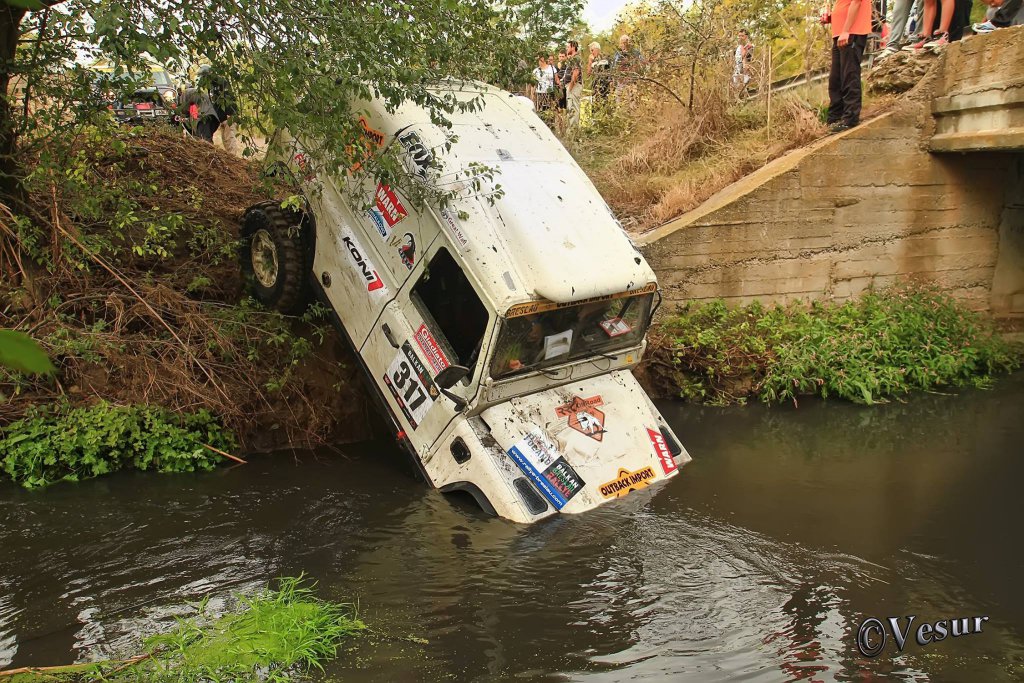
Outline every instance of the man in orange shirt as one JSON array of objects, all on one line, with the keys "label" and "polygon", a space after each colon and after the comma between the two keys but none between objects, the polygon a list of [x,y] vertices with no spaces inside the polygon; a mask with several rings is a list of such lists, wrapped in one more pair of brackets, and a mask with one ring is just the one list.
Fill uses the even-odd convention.
[{"label": "man in orange shirt", "polygon": [[829,85],[829,105],[827,122],[831,132],[839,132],[855,126],[859,123],[862,102],[861,85],[861,62],[871,28],[872,0],[836,0],[831,13],[824,14],[821,19],[823,23],[831,23],[833,41]]}]

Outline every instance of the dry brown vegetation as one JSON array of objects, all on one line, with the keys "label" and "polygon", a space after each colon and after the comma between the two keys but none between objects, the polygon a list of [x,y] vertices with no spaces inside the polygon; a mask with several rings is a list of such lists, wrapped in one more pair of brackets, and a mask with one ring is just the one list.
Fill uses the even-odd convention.
[{"label": "dry brown vegetation", "polygon": [[207,409],[238,433],[247,449],[365,438],[369,408],[353,358],[323,319],[294,320],[261,309],[246,300],[235,253],[238,221],[246,207],[271,195],[255,167],[210,145],[166,131],[152,130],[140,135],[84,136],[69,147],[75,161],[49,166],[46,159],[31,160],[36,175],[20,205],[0,208],[0,327],[25,330],[42,343],[59,369],[56,379],[34,379],[0,370],[0,426],[41,405],[87,405],[103,400],[119,405],[154,404],[180,411]]},{"label": "dry brown vegetation", "polygon": [[692,109],[682,107],[670,98],[658,97],[656,92],[639,99],[637,106],[610,114],[608,123],[575,146],[574,154],[628,230],[638,233],[647,231],[695,207],[722,188],[786,152],[821,137],[826,131],[819,118],[819,109],[796,93],[773,97],[769,108],[766,96],[756,96],[739,102],[724,86],[699,90]]}]

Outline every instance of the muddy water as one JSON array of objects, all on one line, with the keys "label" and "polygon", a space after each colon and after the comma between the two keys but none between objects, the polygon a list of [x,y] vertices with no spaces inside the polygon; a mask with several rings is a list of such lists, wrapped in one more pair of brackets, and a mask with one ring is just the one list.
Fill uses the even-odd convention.
[{"label": "muddy water", "polygon": [[[1024,676],[1024,558],[1019,525],[1024,517],[1024,374],[989,392],[968,392],[955,397],[926,395],[880,409],[811,401],[797,409],[662,407],[696,459],[671,484],[584,516],[526,527],[483,517],[471,507],[426,489],[388,445],[370,444],[344,452],[254,459],[249,465],[198,476],[125,475],[33,493],[0,487],[0,665],[42,665],[134,651],[139,634],[167,628],[189,600],[259,586],[274,576],[309,573],[327,598],[358,601],[363,618],[377,629],[328,666],[328,680],[766,680],[1021,680]],[[912,615],[925,620],[988,615],[982,633],[897,651],[891,640],[878,658],[866,659],[855,648],[855,630],[863,618]]]}]

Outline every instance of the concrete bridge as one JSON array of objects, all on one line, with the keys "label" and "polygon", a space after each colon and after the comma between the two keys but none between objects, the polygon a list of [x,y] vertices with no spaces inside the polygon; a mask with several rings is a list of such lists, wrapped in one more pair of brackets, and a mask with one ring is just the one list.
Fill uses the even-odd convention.
[{"label": "concrete bridge", "polygon": [[770,303],[797,299],[846,299],[873,285],[880,286],[907,279],[936,284],[976,308],[1001,316],[1024,317],[1024,66],[1024,26],[996,31],[950,45],[923,83],[902,98],[892,110],[849,131],[787,154],[716,194],[699,207],[640,238],[641,247],[658,273],[668,304],[719,297],[738,304],[757,299]]}]

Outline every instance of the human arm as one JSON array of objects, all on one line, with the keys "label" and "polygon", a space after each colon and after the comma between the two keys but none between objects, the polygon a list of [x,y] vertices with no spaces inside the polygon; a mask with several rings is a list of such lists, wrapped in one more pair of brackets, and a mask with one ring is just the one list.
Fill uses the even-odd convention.
[{"label": "human arm", "polygon": [[861,4],[864,0],[851,0],[847,13],[843,28],[838,37],[837,44],[840,48],[849,45],[850,34],[850,30],[856,20]]}]

